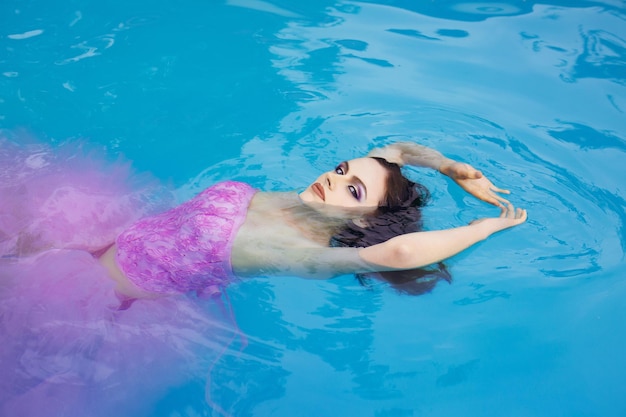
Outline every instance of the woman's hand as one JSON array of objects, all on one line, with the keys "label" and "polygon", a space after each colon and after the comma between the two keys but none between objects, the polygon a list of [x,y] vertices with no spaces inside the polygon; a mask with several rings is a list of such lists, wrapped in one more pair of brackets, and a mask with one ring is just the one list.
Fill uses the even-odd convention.
[{"label": "woman's hand", "polygon": [[511,194],[508,190],[498,188],[478,170],[466,163],[458,162],[444,156],[436,150],[410,142],[398,142],[390,145],[372,150],[367,156],[382,157],[401,166],[408,165],[437,169],[443,174],[451,178],[463,189],[475,197],[490,204],[501,207],[511,203],[499,194]]},{"label": "woman's hand", "polygon": [[503,208],[507,205],[510,205],[510,201],[498,194],[510,194],[510,190],[501,189],[494,186],[492,182],[488,179],[478,170],[466,163],[457,162],[452,160],[448,160],[439,165],[439,170],[442,174],[446,175],[455,181],[463,189],[475,197],[490,204]]},{"label": "woman's hand", "polygon": [[524,223],[527,219],[527,213],[525,209],[517,208],[516,210],[509,202],[507,205],[502,207],[501,213],[499,217],[478,219],[470,223],[470,226],[481,225],[478,227],[485,227],[488,235]]}]

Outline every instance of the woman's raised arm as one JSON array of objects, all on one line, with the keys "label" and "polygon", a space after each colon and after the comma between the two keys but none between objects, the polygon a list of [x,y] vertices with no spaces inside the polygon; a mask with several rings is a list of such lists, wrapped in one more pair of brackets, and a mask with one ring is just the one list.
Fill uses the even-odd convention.
[{"label": "woman's raised arm", "polygon": [[493,183],[480,172],[469,164],[456,161],[443,155],[439,152],[425,146],[410,142],[399,142],[380,148],[373,149],[367,156],[372,157],[381,157],[400,166],[408,165],[435,169],[452,179],[467,192],[479,199],[488,203],[502,208],[510,202],[499,194],[510,194],[510,191],[496,187]]},{"label": "woman's raised arm", "polygon": [[239,276],[257,276],[261,275],[294,276],[313,279],[326,279],[345,274],[374,272],[420,268],[451,257],[498,231],[523,223],[527,216],[526,211],[509,206],[501,211],[500,217],[480,219],[467,226],[436,231],[426,231],[400,235],[378,244],[364,248],[342,247],[330,247],[313,244],[306,238],[299,242],[295,241],[289,246],[273,245],[271,240],[248,242],[234,251],[232,260],[235,273]]},{"label": "woman's raised arm", "polygon": [[431,168],[437,170],[444,164],[454,163],[455,161],[446,157],[439,152],[431,148],[411,142],[399,142],[380,148],[376,148],[368,153],[367,157],[380,157],[397,164],[401,166],[407,165]]},{"label": "woman's raised arm", "polygon": [[500,217],[480,219],[467,226],[443,230],[418,232],[397,236],[385,242],[365,248],[359,249],[359,256],[374,269],[383,270],[400,270],[417,268],[429,265],[444,260],[457,254],[494,233],[523,223],[527,217],[526,211],[522,209],[516,209],[510,204],[505,208],[503,208]]}]

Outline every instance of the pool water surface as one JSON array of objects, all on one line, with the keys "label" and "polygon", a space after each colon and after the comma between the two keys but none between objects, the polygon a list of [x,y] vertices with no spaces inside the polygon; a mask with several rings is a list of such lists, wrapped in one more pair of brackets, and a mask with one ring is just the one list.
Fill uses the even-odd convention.
[{"label": "pool water surface", "polygon": [[[626,206],[624,185],[626,153],[626,5],[622,0],[489,2],[378,0],[357,2],[317,0],[294,2],[280,0],[63,2],[4,0],[0,7],[0,129],[16,142],[42,141],[52,146],[78,139],[115,158],[122,154],[138,172],[147,172],[174,189],[180,202],[219,180],[235,179],[267,191],[301,189],[339,161],[361,156],[374,147],[402,140],[419,142],[477,167],[497,185],[511,190],[511,202],[529,211],[526,224],[498,234],[445,262],[454,279],[419,297],[407,296],[375,281],[363,286],[351,275],[325,281],[259,277],[230,286],[220,302],[208,307],[184,304],[189,321],[210,314],[204,330],[196,326],[184,334],[157,323],[183,304],[164,300],[158,305],[159,316],[143,330],[170,340],[166,366],[120,373],[112,357],[134,349],[119,337],[94,383],[58,377],[48,395],[89,398],[60,408],[59,415],[180,416],[485,416],[626,416],[626,306]],[[498,211],[476,200],[434,171],[409,168],[406,175],[430,188],[433,200],[424,211],[426,229],[453,228]],[[34,404],[25,415],[45,415],[46,404]],[[14,401],[1,383],[3,401]],[[132,309],[150,314],[146,303]]]}]

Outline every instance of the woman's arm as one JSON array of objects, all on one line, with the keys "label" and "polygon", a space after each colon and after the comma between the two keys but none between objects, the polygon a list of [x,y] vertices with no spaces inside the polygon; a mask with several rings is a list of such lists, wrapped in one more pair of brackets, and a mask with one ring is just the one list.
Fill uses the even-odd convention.
[{"label": "woman's arm", "polygon": [[376,148],[368,153],[367,157],[380,157],[397,164],[401,166],[407,165],[423,167],[439,170],[442,165],[454,163],[455,161],[446,157],[439,152],[431,148],[411,142],[399,142],[380,148]]},{"label": "woman's arm", "polygon": [[445,156],[435,150],[422,145],[409,142],[399,142],[384,147],[372,150],[367,156],[374,157],[381,157],[390,162],[394,162],[401,166],[408,165],[435,169],[452,179],[467,192],[479,199],[488,203],[502,208],[511,203],[499,194],[510,194],[510,191],[497,187],[478,170],[466,163],[459,162]]},{"label": "woman's arm", "polygon": [[345,274],[412,269],[427,266],[455,255],[496,232],[523,223],[527,218],[526,210],[514,209],[511,205],[502,211],[500,217],[477,220],[467,226],[437,231],[418,232],[397,236],[385,242],[365,248],[340,247],[336,248],[312,244],[307,238],[287,245],[274,245],[272,240],[247,240],[235,245],[231,259],[235,274],[239,276],[295,276],[312,279],[326,279]]},{"label": "woman's arm", "polygon": [[471,223],[470,225],[446,230],[418,232],[397,236],[383,243],[360,249],[359,256],[376,270],[399,270],[417,268],[432,264],[441,261],[457,254],[494,233],[523,223],[527,217],[526,211],[522,209],[515,210],[511,204],[503,208],[500,217],[482,219]]}]

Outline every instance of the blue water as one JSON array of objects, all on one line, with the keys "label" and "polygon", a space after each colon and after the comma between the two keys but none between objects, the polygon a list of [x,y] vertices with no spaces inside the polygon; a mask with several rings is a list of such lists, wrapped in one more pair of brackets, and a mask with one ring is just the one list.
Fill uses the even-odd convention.
[{"label": "blue water", "polygon": [[[512,191],[511,202],[528,209],[529,221],[521,227],[501,233],[446,262],[455,280],[419,297],[400,295],[381,283],[362,288],[351,275],[328,281],[309,281],[296,278],[254,278],[229,288],[230,303],[244,337],[235,340],[202,380],[191,378],[148,399],[133,398],[133,388],[142,381],[129,381],[129,401],[148,401],[149,416],[220,415],[220,409],[234,416],[444,416],[465,415],[548,416],[626,416],[626,309],[625,305],[626,193],[626,4],[622,1],[483,2],[382,0],[359,2],[261,0],[93,2],[86,0],[64,2],[4,0],[0,5],[0,128],[28,133],[51,143],[78,137],[132,160],[135,166],[173,184],[183,199],[218,180],[239,178],[267,191],[300,188],[338,161],[362,155],[376,145],[412,139],[479,167],[495,183]],[[409,175],[432,189],[433,201],[425,211],[426,226],[431,229],[457,226],[495,212],[432,171],[409,170]]]}]

